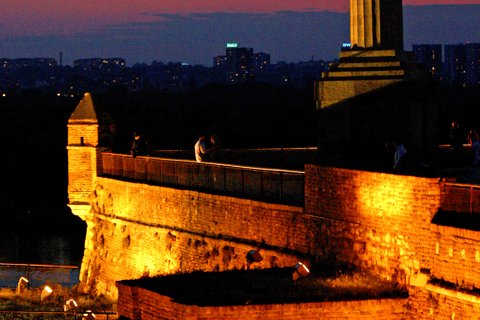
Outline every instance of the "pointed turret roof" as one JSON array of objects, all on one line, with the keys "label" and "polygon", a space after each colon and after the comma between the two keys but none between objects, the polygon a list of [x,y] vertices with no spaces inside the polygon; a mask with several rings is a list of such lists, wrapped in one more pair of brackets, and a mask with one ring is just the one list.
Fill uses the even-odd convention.
[{"label": "pointed turret roof", "polygon": [[110,115],[106,111],[105,109],[101,107],[99,103],[93,98],[91,94],[87,92],[79,103],[74,111],[69,118],[69,122],[80,122],[101,123],[103,124],[108,123],[112,123],[114,122]]}]

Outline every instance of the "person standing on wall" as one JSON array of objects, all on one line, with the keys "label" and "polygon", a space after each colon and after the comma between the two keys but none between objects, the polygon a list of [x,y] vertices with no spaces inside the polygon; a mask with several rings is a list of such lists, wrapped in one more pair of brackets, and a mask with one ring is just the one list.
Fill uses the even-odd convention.
[{"label": "person standing on wall", "polygon": [[451,135],[451,147],[453,151],[453,160],[457,165],[459,161],[462,154],[463,148],[463,141],[461,132],[459,124],[457,122],[453,122],[452,124]]},{"label": "person standing on wall", "polygon": [[210,155],[210,161],[213,162],[219,162],[220,160],[220,150],[221,148],[220,143],[220,139],[218,135],[216,134],[212,134],[210,138],[212,145],[211,144]]},{"label": "person standing on wall", "polygon": [[474,166],[478,166],[477,165],[479,161],[480,141],[480,140],[478,135],[474,129],[472,129],[469,134],[468,137],[468,142],[471,146],[472,149],[474,153]]},{"label": "person standing on wall", "polygon": [[131,150],[131,154],[134,159],[137,156],[144,156],[149,154],[148,142],[143,137],[141,134],[136,132],[135,134],[134,132],[134,139]]},{"label": "person standing on wall", "polygon": [[199,162],[205,161],[207,156],[207,149],[205,143],[205,134],[201,133],[203,134],[199,134],[199,139],[195,145],[194,148],[196,161]]},{"label": "person standing on wall", "polygon": [[394,145],[396,149],[394,156],[394,168],[397,172],[397,170],[401,170],[404,166],[403,167],[402,159],[406,153],[407,152],[405,148],[402,143],[396,142],[394,142]]}]

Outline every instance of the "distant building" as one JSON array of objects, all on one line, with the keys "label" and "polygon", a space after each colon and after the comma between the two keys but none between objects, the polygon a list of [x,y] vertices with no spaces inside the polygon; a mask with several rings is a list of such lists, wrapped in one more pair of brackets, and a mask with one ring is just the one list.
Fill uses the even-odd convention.
[{"label": "distant building", "polygon": [[227,70],[227,57],[225,56],[216,56],[218,57],[214,57],[213,64],[214,68],[223,69]]},{"label": "distant building", "polygon": [[259,53],[255,53],[254,56],[254,71],[257,72],[263,72],[268,70],[270,66],[271,62],[270,54],[269,54],[261,52]]},{"label": "distant building", "polygon": [[237,43],[227,43],[226,55],[214,57],[213,64],[216,76],[221,82],[227,82],[234,83],[248,81],[252,78],[256,67],[260,69],[266,69],[270,62],[270,54],[260,53],[254,56],[253,48],[238,47]]},{"label": "distant building", "polygon": [[350,51],[351,49],[351,43],[343,43],[342,47],[341,47],[340,51]]},{"label": "distant building", "polygon": [[468,44],[445,45],[445,63],[444,61],[446,80],[451,83],[456,83],[464,85],[471,84],[480,84],[480,43],[466,43]]},{"label": "distant building", "polygon": [[57,60],[53,58],[20,58],[16,59],[0,59],[0,67],[5,69],[26,68],[26,67],[33,68],[48,68],[57,67]]},{"label": "distant building", "polygon": [[254,56],[253,52],[253,48],[237,47],[236,44],[227,45],[226,53],[228,78],[229,81],[234,83],[239,82],[247,81],[251,79],[253,75]]},{"label": "distant building", "polygon": [[465,74],[466,70],[466,47],[462,43],[457,45],[445,45],[445,60],[444,65],[446,82],[453,83],[465,84],[466,82]]},{"label": "distant building", "polygon": [[110,58],[106,59],[98,58],[91,58],[87,59],[80,59],[74,60],[74,67],[80,68],[85,71],[101,70],[102,71],[114,71],[122,69],[125,67],[125,59],[121,58]]},{"label": "distant building", "polygon": [[480,84],[480,43],[467,43],[466,48],[466,61],[467,65],[466,70],[466,82],[470,84],[474,84],[476,85]]},{"label": "distant building", "polygon": [[415,56],[415,62],[419,63],[425,66],[425,70],[431,73],[433,79],[437,80],[441,80],[442,76],[442,44],[413,44],[413,52]]}]

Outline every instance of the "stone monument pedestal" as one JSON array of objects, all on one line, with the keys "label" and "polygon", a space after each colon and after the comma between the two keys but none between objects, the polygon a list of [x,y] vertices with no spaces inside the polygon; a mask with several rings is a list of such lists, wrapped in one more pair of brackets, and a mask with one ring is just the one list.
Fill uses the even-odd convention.
[{"label": "stone monument pedestal", "polygon": [[335,64],[331,64],[328,72],[323,73],[321,81],[315,83],[315,98],[317,105],[317,109],[325,108],[350,98],[373,91],[400,81],[416,79],[422,78],[422,71],[415,64],[413,60],[413,54],[410,52],[391,50],[354,50],[348,51],[340,52],[340,62]]},{"label": "stone monument pedestal", "polygon": [[355,168],[366,170],[393,171],[393,156],[392,149],[386,149],[386,143],[403,143],[413,161],[419,164],[429,163],[437,147],[436,126],[437,121],[435,85],[414,61],[410,52],[391,50],[372,50],[354,50],[341,52],[339,63],[331,64],[328,72],[323,73],[321,80],[315,83],[315,97],[318,114],[318,159],[319,165]]}]

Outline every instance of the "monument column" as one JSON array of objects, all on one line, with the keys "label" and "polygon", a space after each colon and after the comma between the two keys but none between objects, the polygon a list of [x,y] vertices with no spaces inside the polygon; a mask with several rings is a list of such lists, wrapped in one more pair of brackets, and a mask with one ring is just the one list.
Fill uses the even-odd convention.
[{"label": "monument column", "polygon": [[359,48],[370,49],[399,50],[403,52],[403,23],[402,0],[350,0],[350,22],[351,44]]},{"label": "monument column", "polygon": [[350,13],[351,49],[339,52],[339,62],[330,64],[328,71],[322,74],[322,79],[315,83],[315,97],[318,114],[318,136],[319,140],[317,158],[319,164],[326,166],[368,167],[381,166],[379,162],[382,157],[386,141],[402,136],[411,154],[419,153],[423,155],[434,154],[437,147],[434,132],[435,111],[431,105],[425,102],[429,100],[422,90],[422,83],[426,78],[421,68],[414,63],[412,52],[404,52],[403,47],[403,23],[402,0],[350,0]]}]

